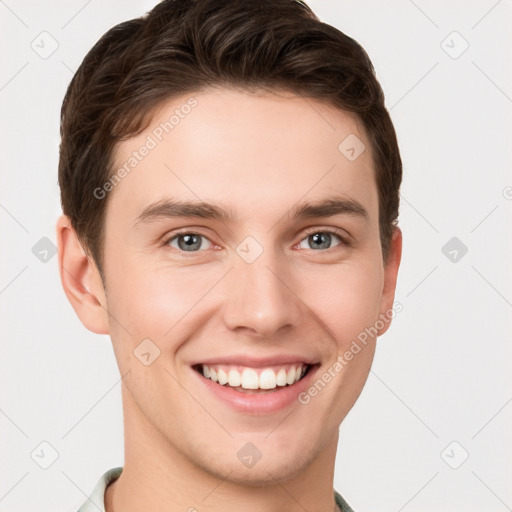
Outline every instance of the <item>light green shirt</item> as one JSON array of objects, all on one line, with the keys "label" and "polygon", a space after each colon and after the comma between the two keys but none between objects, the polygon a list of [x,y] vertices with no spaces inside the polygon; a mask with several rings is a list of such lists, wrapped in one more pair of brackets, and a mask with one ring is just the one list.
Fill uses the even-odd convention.
[{"label": "light green shirt", "polygon": [[[84,504],[80,508],[77,512],[105,512],[104,498],[106,489],[108,485],[119,477],[122,472],[123,467],[117,467],[111,469],[104,473],[97,483],[92,492]],[[347,504],[340,494],[334,490],[335,496],[335,503],[338,505],[342,512],[354,512],[352,508]]]}]

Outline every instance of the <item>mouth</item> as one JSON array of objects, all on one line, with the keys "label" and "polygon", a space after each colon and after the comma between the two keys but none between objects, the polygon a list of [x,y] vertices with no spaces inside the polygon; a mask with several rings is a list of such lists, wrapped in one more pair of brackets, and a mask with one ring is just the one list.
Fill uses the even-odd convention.
[{"label": "mouth", "polygon": [[257,395],[282,394],[285,390],[289,392],[298,387],[320,364],[311,364],[298,362],[258,368],[231,364],[193,364],[192,369],[211,386],[218,389],[224,389],[230,393],[236,392],[243,399],[243,395]]},{"label": "mouth", "polygon": [[298,362],[294,363],[282,364],[260,368],[231,364],[195,364],[192,367],[200,376],[216,384],[233,390],[241,393],[252,394],[264,394],[275,393],[285,388],[291,388],[301,381],[306,378],[313,368],[319,366],[318,364],[311,364]]},{"label": "mouth", "polygon": [[240,352],[242,353],[214,357],[204,360],[198,360],[188,363],[195,380],[199,399],[204,394],[203,399],[205,404],[213,401],[221,407],[246,415],[259,416],[277,413],[292,407],[305,407],[299,398],[313,383],[316,374],[322,364],[317,357],[301,354],[282,353],[263,356]]}]

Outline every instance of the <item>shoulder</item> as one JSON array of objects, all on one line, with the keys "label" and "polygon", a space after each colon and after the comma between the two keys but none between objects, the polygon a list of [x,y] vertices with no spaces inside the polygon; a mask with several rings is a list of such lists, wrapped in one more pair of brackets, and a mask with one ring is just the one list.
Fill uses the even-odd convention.
[{"label": "shoulder", "polygon": [[97,482],[94,488],[84,503],[78,510],[78,512],[105,512],[104,499],[106,489],[108,485],[119,477],[124,467],[116,467],[110,469],[103,474]]},{"label": "shoulder", "polygon": [[344,499],[335,489],[334,491],[335,497],[335,501],[336,505],[340,508],[341,512],[355,512]]}]

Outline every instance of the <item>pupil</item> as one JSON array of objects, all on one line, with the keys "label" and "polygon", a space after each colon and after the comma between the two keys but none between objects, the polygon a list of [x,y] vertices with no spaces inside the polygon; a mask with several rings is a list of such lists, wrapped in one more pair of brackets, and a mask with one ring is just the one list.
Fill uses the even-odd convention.
[{"label": "pupil", "polygon": [[[199,249],[201,244],[201,243],[200,239],[198,235],[182,235],[178,240],[178,244],[182,250]],[[182,242],[183,239],[183,244]]]},{"label": "pupil", "polygon": [[311,247],[315,249],[319,248],[329,248],[331,237],[329,233],[317,233],[313,235],[312,235],[315,245],[316,243],[320,244],[315,246],[317,247]]}]

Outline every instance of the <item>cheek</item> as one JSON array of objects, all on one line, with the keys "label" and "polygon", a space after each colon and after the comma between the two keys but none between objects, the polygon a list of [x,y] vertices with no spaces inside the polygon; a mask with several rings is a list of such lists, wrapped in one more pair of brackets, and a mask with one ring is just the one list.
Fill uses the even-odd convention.
[{"label": "cheek", "polygon": [[348,345],[366,328],[372,326],[378,317],[382,287],[382,273],[379,269],[378,264],[372,263],[365,264],[360,262],[356,265],[348,262],[328,269],[319,269],[313,274],[309,274],[302,295],[308,305],[314,312],[331,334],[335,337],[340,349],[344,349]]},{"label": "cheek", "polygon": [[[171,268],[165,265],[148,267],[141,259],[123,260],[118,258],[115,265],[108,265],[108,305],[111,316],[111,336],[121,339],[131,338],[134,346],[146,338],[153,339],[161,349],[173,350],[172,340],[190,329],[190,322],[197,326],[203,324],[216,306],[216,285],[226,272],[227,267],[213,264]],[[366,328],[374,324],[378,316],[383,275],[378,262],[361,259],[356,262],[349,261],[336,265],[311,265],[298,269],[289,276],[300,300],[304,302],[335,339],[341,351]]]},{"label": "cheek", "polygon": [[148,338],[168,344],[173,337],[173,331],[177,331],[192,317],[198,318],[201,310],[201,301],[206,292],[215,285],[222,273],[219,269],[196,266],[177,268],[171,268],[163,266],[149,268],[139,261],[120,263],[110,272],[110,282],[114,283],[108,295],[109,310],[113,316],[126,330],[120,335],[127,337],[127,330],[134,340]]}]

